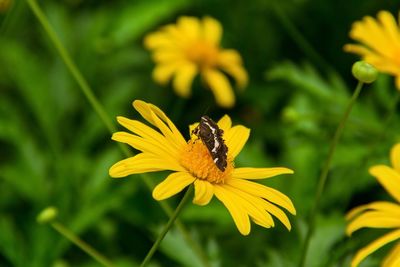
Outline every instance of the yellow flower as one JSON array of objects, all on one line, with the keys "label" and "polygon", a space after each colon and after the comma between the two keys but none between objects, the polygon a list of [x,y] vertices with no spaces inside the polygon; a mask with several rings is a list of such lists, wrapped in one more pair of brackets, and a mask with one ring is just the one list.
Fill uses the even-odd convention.
[{"label": "yellow flower", "polygon": [[216,99],[217,104],[223,107],[233,107],[235,100],[233,91],[225,73],[231,75],[236,81],[238,88],[244,88],[247,84],[248,78],[247,73],[242,66],[242,61],[241,57],[237,51],[230,49],[221,49],[220,44],[222,33],[222,27],[218,21],[210,17],[206,17],[201,20],[194,17],[184,17],[179,18],[176,24],[172,24],[165,26],[158,31],[147,35],[145,39],[145,45],[148,49],[153,51],[153,56],[156,66],[153,72],[153,77],[155,81],[161,84],[166,84],[169,80],[173,79],[172,83],[175,90],[178,95],[185,98],[189,97],[191,93],[191,85],[195,76],[199,73],[203,80],[212,91]]},{"label": "yellow flower", "polygon": [[397,89],[400,90],[400,28],[392,14],[386,11],[380,11],[377,16],[378,20],[368,16],[364,17],[362,21],[358,21],[353,24],[350,33],[350,37],[355,40],[360,42],[362,44],[348,44],[344,46],[344,51],[358,54],[367,62],[373,65],[381,72],[389,74],[394,76]]},{"label": "yellow flower", "polygon": [[[385,201],[379,201],[356,207],[347,214],[346,218],[350,221],[346,230],[347,234],[350,235],[355,231],[363,227],[374,228],[394,228],[392,231],[379,238],[367,246],[358,251],[352,262],[351,267],[356,267],[366,257],[388,243],[400,239],[400,143],[394,146],[391,150],[391,162],[393,167],[382,165],[372,166],[369,171],[371,175],[375,176],[378,181],[385,189],[398,203],[394,203]],[[400,242],[398,242],[386,257],[382,263],[381,267],[396,267],[400,266]]]},{"label": "yellow flower", "polygon": [[113,134],[112,139],[116,141],[125,143],[142,152],[132,157],[118,162],[109,169],[110,176],[117,178],[140,173],[168,170],[173,171],[166,179],[156,186],[153,192],[153,197],[157,200],[164,200],[178,193],[191,184],[194,184],[195,191],[193,202],[198,205],[207,205],[214,195],[226,206],[241,234],[246,235],[250,233],[250,217],[257,225],[268,228],[275,226],[271,215],[276,216],[290,231],[291,227],[288,217],[278,206],[279,205],[295,215],[295,209],[290,199],[285,195],[274,189],[248,180],[267,178],[282,174],[290,174],[294,172],[290,169],[281,167],[269,168],[234,168],[234,159],[242,149],[250,134],[250,130],[242,125],[232,126],[231,119],[226,115],[218,121],[218,127],[224,131],[223,138],[228,149],[228,162],[225,170],[221,171],[214,162],[207,148],[200,139],[192,138],[187,142],[173,123],[157,106],[137,100],[133,102],[133,106],[147,122],[154,127],[150,127],[141,122],[121,117],[117,118],[118,122],[133,133],[119,132]]}]

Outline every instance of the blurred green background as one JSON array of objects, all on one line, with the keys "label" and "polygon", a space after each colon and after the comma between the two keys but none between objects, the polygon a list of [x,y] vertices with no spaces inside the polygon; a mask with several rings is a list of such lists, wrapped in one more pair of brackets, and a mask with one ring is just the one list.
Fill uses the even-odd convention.
[{"label": "blurred green background", "polygon": [[[236,166],[286,166],[295,170],[295,174],[260,181],[287,194],[294,201],[298,215],[289,217],[294,227],[289,233],[278,221],[274,229],[266,229],[253,225],[251,234],[246,237],[240,235],[226,209],[215,199],[206,208],[189,204],[180,217],[192,236],[206,252],[213,266],[257,266],[290,267],[298,264],[306,228],[306,220],[313,202],[319,173],[328,150],[331,138],[356,82],[350,75],[351,65],[357,58],[342,51],[342,46],[349,41],[348,32],[352,22],[368,14],[375,16],[378,10],[385,9],[397,15],[399,1],[316,0],[270,1],[187,0],[95,1],[68,0],[52,1],[46,0],[39,3],[75,62],[114,122],[117,115],[140,118],[130,105],[135,98],[154,103],[167,113],[187,137],[187,125],[198,120],[205,112],[216,120],[227,112],[236,124],[242,124],[253,129],[248,143],[236,161]],[[118,266],[138,266],[150,248],[167,217],[140,178],[111,179],[108,174],[109,167],[124,157],[73,79],[41,26],[25,1],[15,0],[0,15],[0,266],[33,267],[100,266],[96,262],[47,225],[36,223],[37,214],[51,204],[59,209],[58,220],[113,261]],[[354,252],[382,232],[371,230],[361,231],[349,239],[344,235],[344,215],[352,206],[390,198],[367,171],[369,166],[380,163],[388,164],[390,147],[400,140],[398,113],[387,121],[396,93],[392,78],[381,75],[378,81],[364,89],[352,113],[337,151],[309,252],[306,266],[347,266]],[[177,19],[181,15],[203,16],[208,14],[220,21],[224,28],[223,47],[237,49],[241,54],[251,82],[243,93],[236,93],[238,103],[232,110],[224,110],[217,107],[210,92],[204,90],[197,79],[194,84],[194,97],[185,101],[179,99],[170,87],[162,87],[152,82],[151,73],[154,64],[142,44],[145,34]],[[176,230],[172,230],[153,259],[152,266],[202,266],[200,260]],[[361,266],[376,266],[388,248],[384,248],[367,259]],[[319,56],[302,43],[296,33],[300,33]],[[159,183],[166,173],[151,174],[152,180]],[[175,208],[180,197],[173,197],[167,201]]]}]

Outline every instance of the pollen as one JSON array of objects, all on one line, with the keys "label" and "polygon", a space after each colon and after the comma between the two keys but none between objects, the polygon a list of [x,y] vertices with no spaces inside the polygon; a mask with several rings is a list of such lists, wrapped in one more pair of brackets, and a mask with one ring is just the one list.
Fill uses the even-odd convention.
[{"label": "pollen", "polygon": [[213,45],[206,42],[200,41],[193,43],[192,45],[188,45],[186,51],[186,55],[189,60],[195,63],[201,68],[211,68],[218,64],[217,63],[219,53],[218,48]]},{"label": "pollen", "polygon": [[213,160],[206,146],[202,142],[201,140],[190,140],[187,145],[183,150],[180,162],[183,167],[184,167],[195,177],[202,180],[205,180],[211,183],[216,184],[224,183],[225,179],[230,177],[234,168],[233,161],[228,158],[226,170],[222,172],[216,165]]}]

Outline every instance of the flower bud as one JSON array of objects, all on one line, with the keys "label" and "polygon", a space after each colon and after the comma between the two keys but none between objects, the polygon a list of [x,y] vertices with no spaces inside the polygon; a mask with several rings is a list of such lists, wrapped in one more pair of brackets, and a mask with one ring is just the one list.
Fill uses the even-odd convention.
[{"label": "flower bud", "polygon": [[374,82],[377,78],[378,74],[378,70],[372,65],[364,61],[358,61],[353,64],[352,69],[352,73],[355,78],[361,82],[366,83],[370,83]]},{"label": "flower bud", "polygon": [[295,108],[289,106],[285,108],[284,109],[282,112],[282,118],[285,122],[290,123],[292,123],[298,121],[299,117],[299,114]]},{"label": "flower bud", "polygon": [[40,212],[36,219],[38,223],[43,224],[51,222],[57,217],[58,211],[55,207],[51,206],[46,208],[41,212]]}]

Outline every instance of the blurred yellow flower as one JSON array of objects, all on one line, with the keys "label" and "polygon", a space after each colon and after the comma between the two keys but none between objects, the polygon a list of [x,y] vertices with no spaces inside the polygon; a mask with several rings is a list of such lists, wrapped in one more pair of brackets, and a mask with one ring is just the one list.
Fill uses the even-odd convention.
[{"label": "blurred yellow flower", "polygon": [[283,167],[265,168],[234,168],[234,159],[242,149],[250,135],[250,130],[242,125],[233,126],[230,118],[226,115],[218,121],[217,125],[223,131],[222,136],[228,149],[227,156],[227,164],[223,172],[218,168],[205,144],[191,131],[191,139],[187,142],[174,124],[159,108],[149,103],[137,100],[133,102],[133,106],[147,122],[154,127],[150,127],[141,122],[121,117],[117,118],[118,122],[133,133],[119,132],[113,134],[112,139],[127,144],[142,152],[132,157],[122,160],[113,165],[109,170],[110,176],[117,178],[140,173],[168,170],[173,171],[166,179],[156,186],[153,192],[153,197],[157,200],[164,200],[178,193],[191,184],[194,184],[195,191],[193,202],[198,205],[207,205],[214,195],[223,203],[230,213],[240,233],[246,236],[250,231],[250,218],[257,224],[266,228],[275,226],[271,215],[275,215],[290,231],[291,227],[288,217],[278,206],[279,205],[295,215],[295,209],[290,199],[285,195],[274,189],[248,180],[267,178],[282,174],[292,174],[292,170]]},{"label": "blurred yellow flower", "polygon": [[394,203],[385,201],[379,201],[356,207],[347,214],[346,218],[350,221],[346,230],[347,234],[350,235],[355,231],[364,227],[373,228],[394,228],[392,231],[379,238],[367,246],[358,251],[351,263],[351,267],[356,267],[366,257],[388,243],[397,240],[397,243],[381,264],[382,267],[396,267],[400,266],[400,179],[400,142],[391,149],[391,162],[393,167],[382,165],[372,166],[369,171],[371,175],[375,176],[378,181],[385,189],[398,203]]},{"label": "blurred yellow flower", "polygon": [[242,67],[242,60],[240,55],[237,51],[230,49],[222,49],[220,45],[222,30],[221,24],[216,20],[210,17],[205,17],[201,20],[194,17],[188,17],[184,16],[179,18],[176,24],[166,25],[158,31],[147,35],[144,42],[146,47],[153,52],[153,56],[156,66],[153,72],[153,77],[155,81],[161,84],[165,84],[172,79],[173,88],[179,96],[186,98],[191,95],[191,87],[194,77],[199,73],[203,80],[212,91],[216,99],[218,105],[228,108],[233,106],[235,102],[235,98],[229,81],[225,74],[231,75],[236,81],[238,88],[243,88],[247,85],[248,77],[246,70]]},{"label": "blurred yellow flower", "polygon": [[386,11],[380,11],[375,19],[369,16],[364,17],[363,20],[354,23],[350,32],[350,37],[355,40],[360,42],[362,44],[348,44],[343,47],[345,51],[360,55],[365,61],[375,66],[380,72],[389,74],[394,76],[397,89],[400,90],[400,29],[393,15]]},{"label": "blurred yellow flower", "polygon": [[11,7],[13,3],[13,1],[11,0],[0,0],[0,13],[4,13],[8,11]]}]

